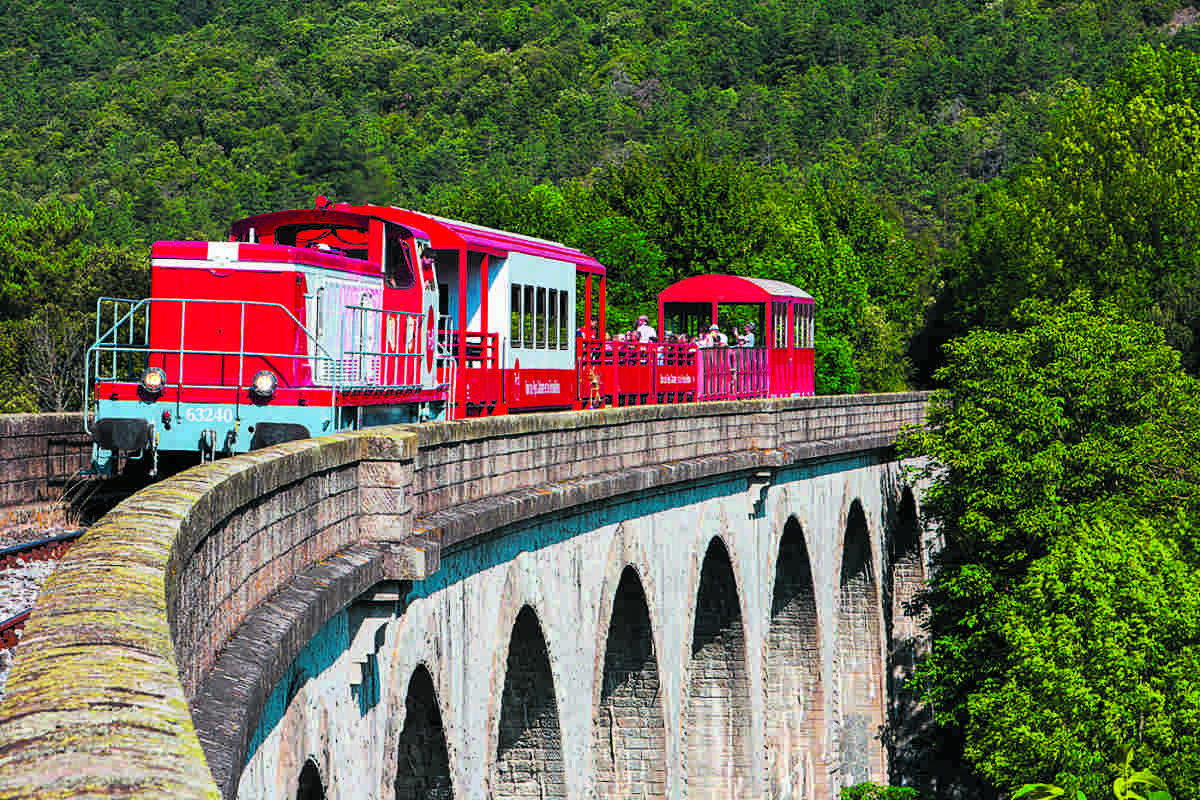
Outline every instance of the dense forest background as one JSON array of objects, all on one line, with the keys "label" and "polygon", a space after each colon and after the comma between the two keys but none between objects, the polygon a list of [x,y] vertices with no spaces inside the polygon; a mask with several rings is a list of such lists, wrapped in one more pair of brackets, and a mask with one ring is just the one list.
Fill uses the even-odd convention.
[{"label": "dense forest background", "polygon": [[1038,779],[1107,793],[1114,748],[1163,773],[1183,798],[1200,792],[1200,612],[1200,540],[1190,519],[1200,481],[1200,409],[1194,379],[1200,360],[1200,14],[1178,0],[673,0],[501,3],[490,0],[195,0],[191,1],[0,0],[0,411],[78,408],[80,364],[97,295],[146,295],[149,243],[162,238],[220,238],[233,218],[330,198],[396,204],[564,241],[594,254],[609,267],[613,326],[628,326],[662,286],[693,273],[721,271],[784,279],[817,297],[819,391],[887,391],[941,382],[929,435],[911,445],[934,466],[928,511],[946,542],[925,606],[936,641],[922,675],[940,728],[894,764],[932,796],[980,797]]},{"label": "dense forest background", "polygon": [[[106,0],[0,0],[0,409],[74,407],[78,337],[98,291],[144,295],[146,254],[153,239],[221,237],[231,219],[310,202],[317,196],[397,204],[567,241],[596,254],[610,269],[615,325],[628,324],[662,285],[692,273],[718,270],[786,279],[811,291],[820,303],[820,391],[884,390],[928,381],[944,340],[979,324],[1000,325],[1023,296],[1072,288],[1077,264],[1060,264],[1034,281],[1005,261],[1008,247],[1031,249],[1020,257],[1060,259],[1009,213],[1013,203],[1044,236],[1073,236],[1057,216],[1079,212],[1071,196],[1045,198],[1046,172],[1071,169],[1052,151],[1064,133],[1078,142],[1098,134],[1079,127],[1050,134],[1065,118],[1090,112],[1102,126],[1106,86],[1123,79],[1128,95],[1145,89],[1130,58],[1152,62],[1197,49],[1194,13],[1173,0],[1108,2],[811,0],[543,3],[208,0],[130,4]],[[1190,349],[1192,264],[1184,253],[1160,304],[1152,285],[1127,295]],[[1194,173],[1195,138],[1147,118],[1138,122],[1176,154],[1163,170]],[[1192,97],[1196,85],[1147,87],[1160,104]],[[1192,246],[1165,230],[1143,260]],[[1032,206],[1049,198],[1061,206],[1038,218]],[[1079,193],[1107,186],[1101,174]],[[1107,259],[1123,255],[1097,242]]]}]

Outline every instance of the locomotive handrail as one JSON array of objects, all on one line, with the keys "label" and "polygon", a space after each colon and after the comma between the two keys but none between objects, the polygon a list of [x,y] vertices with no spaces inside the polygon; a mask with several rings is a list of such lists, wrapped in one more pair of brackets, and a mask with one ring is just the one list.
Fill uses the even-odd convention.
[{"label": "locomotive handrail", "polygon": [[[612,397],[615,404],[621,405],[623,396],[648,395],[647,402],[660,402],[658,396],[690,397],[695,400],[742,399],[771,396],[771,375],[767,349],[724,346],[702,347],[692,344],[641,342],[614,340],[577,339],[577,376],[581,403],[585,401],[585,392],[591,387],[593,372],[600,384],[599,393]],[[682,388],[670,384],[683,381],[684,375],[694,382]]]},{"label": "locomotive handrail", "polygon": [[448,369],[448,380],[446,413],[447,419],[451,419],[454,413],[457,397],[456,393],[458,362],[454,355],[454,348],[444,349],[442,335],[449,332],[452,321],[451,315],[438,315],[435,323],[439,335],[435,336],[435,377],[440,383],[442,371]]},{"label": "locomotive handrail", "polygon": [[[423,313],[384,309],[363,305],[345,306],[352,314],[349,318],[343,317],[343,334],[340,339],[341,350],[338,361],[345,370],[349,361],[358,360],[357,374],[361,379],[365,376],[385,376],[390,372],[399,372],[414,380],[395,382],[377,380],[354,382],[337,381],[337,386],[346,390],[366,386],[381,390],[413,390],[421,387],[419,358],[424,354],[419,346],[421,333],[420,324],[424,319]],[[384,335],[380,348],[367,349],[368,331],[367,314],[378,314],[380,325],[374,330],[395,331],[396,350],[388,350],[388,336]],[[357,324],[359,348],[345,346],[352,340],[344,334],[349,325],[352,331]],[[365,360],[380,358],[379,369]],[[388,370],[389,360],[402,370]],[[396,326],[390,325],[389,320],[396,320]],[[401,342],[407,345],[401,349]],[[345,376],[335,375],[339,379]]]},{"label": "locomotive handrail", "polygon": [[[95,398],[91,395],[94,384],[107,380],[118,381],[117,366],[119,353],[174,353],[181,359],[177,384],[180,389],[235,389],[235,402],[240,401],[245,356],[267,359],[306,360],[310,358],[330,362],[334,360],[328,350],[286,306],[273,302],[183,298],[144,298],[139,300],[101,296],[97,301],[96,342],[86,350],[84,367],[83,420],[85,431],[90,432]],[[186,349],[186,308],[191,304],[238,306],[240,310],[239,340],[237,353],[239,362],[236,384],[186,383],[183,368],[184,356],[223,356],[233,354],[228,350]],[[245,306],[279,310],[315,347],[312,354],[280,353],[261,351],[246,352],[244,346]],[[180,348],[152,347],[150,341],[150,309],[156,304],[180,303]],[[134,343],[134,322],[139,311],[145,311],[143,318],[143,343]],[[109,375],[100,375],[99,358],[104,353],[112,353],[112,367]],[[113,309],[113,324],[101,334],[102,316],[106,304]],[[337,385],[331,385],[333,391],[329,408],[331,424],[335,413]],[[120,342],[120,330],[129,322],[129,341]],[[182,402],[181,394],[176,391],[176,405]],[[126,303],[130,308],[122,315],[120,310]]]}]

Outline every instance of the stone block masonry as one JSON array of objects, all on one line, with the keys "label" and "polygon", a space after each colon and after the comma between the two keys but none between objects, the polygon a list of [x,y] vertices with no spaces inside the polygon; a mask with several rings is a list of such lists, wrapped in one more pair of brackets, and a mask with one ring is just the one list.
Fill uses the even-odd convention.
[{"label": "stone block masonry", "polygon": [[30,505],[52,504],[61,498],[75,476],[90,464],[91,440],[84,430],[81,414],[58,413],[54,414],[22,414],[0,415],[0,525],[22,521],[21,517]]},{"label": "stone block masonry", "polygon": [[[0,710],[0,796],[57,797],[76,795],[204,797],[233,796],[265,703],[301,649],[334,615],[382,581],[426,581],[450,549],[460,555],[492,541],[497,530],[624,498],[748,475],[890,446],[901,428],[923,421],[925,395],[907,394],[663,406],[465,421],[439,425],[388,428],[290,443],[188,471],[131,497],[89,532],[46,585],[21,647]],[[570,759],[580,723],[590,731],[594,714],[573,718],[524,740],[514,727],[511,754],[530,754],[560,775],[568,797],[575,791],[574,761],[564,767],[551,746],[561,738]],[[529,789],[524,760],[513,760],[506,779]],[[642,773],[631,745],[617,758]],[[737,752],[757,753],[762,743],[738,739]],[[762,679],[750,673],[737,691],[750,692]],[[661,676],[669,687],[679,682],[673,666]],[[450,730],[461,721],[462,708],[445,721]],[[546,635],[553,669],[555,639]],[[394,786],[395,773],[373,784]],[[506,619],[511,634],[520,608]],[[317,763],[321,776],[329,776],[330,765]],[[445,676],[431,674],[438,692]],[[451,760],[464,746],[450,743]],[[662,747],[656,733],[646,746]],[[536,653],[521,663],[540,664]]]}]

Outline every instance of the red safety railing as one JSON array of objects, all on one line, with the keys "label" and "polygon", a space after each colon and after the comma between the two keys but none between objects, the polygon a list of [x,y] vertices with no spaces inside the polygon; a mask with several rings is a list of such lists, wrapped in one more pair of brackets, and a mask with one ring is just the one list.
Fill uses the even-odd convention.
[{"label": "red safety railing", "polygon": [[727,400],[766,397],[772,395],[768,355],[765,349],[719,347],[702,348],[698,353],[699,381],[698,400]]},{"label": "red safety railing", "polygon": [[692,344],[669,344],[590,340],[577,340],[579,399],[583,407],[705,400],[730,400],[813,393],[812,351],[722,347],[700,348]]},{"label": "red safety railing", "polygon": [[580,400],[585,406],[638,404],[652,402],[657,345],[650,343],[604,340],[581,340],[577,341],[577,363]]},{"label": "red safety railing", "polygon": [[815,392],[814,350],[808,349],[797,350],[780,348],[769,350],[769,359],[772,396],[786,396],[795,395],[812,396]]},{"label": "red safety railing", "polygon": [[659,345],[655,371],[655,388],[657,402],[687,402],[695,400],[699,386],[698,355],[699,351],[695,345],[670,343]]},{"label": "red safety railing", "polygon": [[[499,334],[494,332],[467,332],[461,334],[465,341],[465,359],[456,366],[466,374],[465,387],[466,397],[459,399],[471,404],[495,404],[501,402],[503,387],[502,359]],[[460,353],[460,331],[442,330],[439,334],[439,349],[457,363]],[[439,366],[438,383],[452,381],[450,361]]]}]

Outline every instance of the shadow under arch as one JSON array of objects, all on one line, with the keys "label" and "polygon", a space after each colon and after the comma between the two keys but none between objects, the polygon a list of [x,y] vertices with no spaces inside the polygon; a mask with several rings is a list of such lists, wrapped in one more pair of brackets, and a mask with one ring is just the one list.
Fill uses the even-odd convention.
[{"label": "shadow under arch", "polygon": [[895,785],[914,785],[927,788],[929,774],[935,773],[927,765],[933,712],[921,700],[921,688],[912,682],[917,668],[928,651],[928,636],[924,630],[925,612],[917,604],[917,597],[926,584],[925,555],[922,545],[923,531],[912,487],[904,486],[894,495],[898,500],[888,515],[888,561],[890,601],[884,604],[888,614],[888,668],[889,694],[888,723],[885,739],[889,755],[889,778]]},{"label": "shadow under arch", "polygon": [[296,800],[325,800],[326,794],[319,770],[314,760],[310,757],[306,760],[299,777]]},{"label": "shadow under arch", "polygon": [[549,798],[565,798],[567,794],[560,725],[553,677],[545,638],[536,613],[530,605],[524,605],[517,615],[510,638],[501,700],[497,752],[490,773],[491,797],[517,800],[545,800]]},{"label": "shadow under arch", "polygon": [[821,678],[820,635],[811,562],[802,526],[794,515],[785,524],[777,556],[770,622],[766,641],[764,687],[766,695],[765,742],[768,755],[768,790],[771,797],[795,796],[825,800],[830,797],[826,752],[828,748],[825,714],[825,689]]},{"label": "shadow under arch", "polygon": [[888,567],[890,575],[890,627],[898,639],[917,635],[920,631],[920,618],[912,607],[913,600],[926,583],[925,556],[922,546],[922,530],[913,492],[910,487],[904,486],[899,493],[899,502],[885,514],[888,522]]},{"label": "shadow under arch", "polygon": [[660,676],[646,595],[636,569],[628,564],[623,570],[614,598],[606,640],[600,697],[593,721],[593,747],[597,797],[618,799],[632,797],[661,798],[666,796],[666,741]]},{"label": "shadow under arch", "polygon": [[413,672],[408,685],[405,719],[398,743],[397,774],[394,782],[395,800],[451,800],[454,795],[445,732],[432,675],[424,664],[419,664]]},{"label": "shadow under arch", "polygon": [[886,780],[885,758],[880,733],[884,725],[885,685],[881,639],[881,612],[879,587],[875,572],[870,529],[861,502],[856,499],[851,504],[847,517],[838,590],[837,641],[835,660],[838,670],[838,770],[843,787],[865,782]]},{"label": "shadow under arch", "polygon": [[718,536],[710,540],[703,562],[696,600],[691,659],[688,670],[688,688],[684,731],[685,739],[684,766],[688,797],[739,797],[745,792],[741,781],[753,773],[747,722],[750,712],[744,626],[733,568],[728,549]]}]

